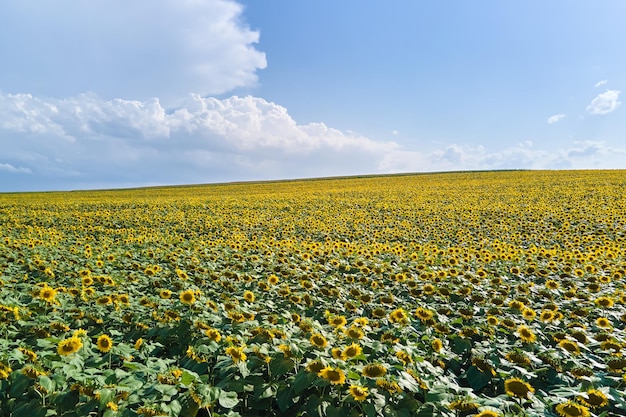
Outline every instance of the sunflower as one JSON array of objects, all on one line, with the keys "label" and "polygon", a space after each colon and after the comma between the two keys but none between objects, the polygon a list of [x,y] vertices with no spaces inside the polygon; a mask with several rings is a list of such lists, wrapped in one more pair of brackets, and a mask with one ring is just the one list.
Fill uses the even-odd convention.
[{"label": "sunflower", "polygon": [[415,314],[418,318],[419,320],[423,322],[428,320],[432,318],[434,314],[432,311],[421,307],[418,307],[415,312]]},{"label": "sunflower", "polygon": [[346,318],[343,316],[339,315],[337,316],[333,316],[328,318],[328,323],[332,326],[337,328],[345,326],[347,322]]},{"label": "sunflower", "polygon": [[110,296],[106,295],[100,297],[96,300],[96,304],[99,305],[107,305],[112,303],[112,299]]},{"label": "sunflower", "polygon": [[228,347],[230,348],[226,348],[225,353],[231,356],[232,360],[236,363],[240,361],[245,361],[247,360],[247,356],[241,347]]},{"label": "sunflower", "polygon": [[472,416],[473,417],[500,417],[501,415],[501,414],[495,411],[491,410],[485,410],[481,412]]},{"label": "sunflower", "polygon": [[349,392],[350,394],[355,400],[360,402],[364,400],[368,395],[368,389],[364,387],[356,385],[351,385],[349,388]]},{"label": "sunflower", "polygon": [[466,399],[459,399],[451,402],[448,406],[449,409],[454,411],[461,412],[467,412],[475,410],[477,410],[479,406],[478,404],[473,402]]},{"label": "sunflower", "polygon": [[109,335],[103,334],[97,338],[96,344],[98,349],[99,350],[104,353],[109,352],[113,346],[113,342]]},{"label": "sunflower", "polygon": [[331,349],[331,354],[334,359],[343,359],[342,353],[342,349],[338,347],[336,347]]},{"label": "sunflower", "polygon": [[310,362],[305,367],[306,371],[318,375],[324,367],[323,363],[318,359]]},{"label": "sunflower", "polygon": [[528,343],[532,343],[536,341],[536,336],[532,331],[531,329],[524,325],[520,325],[517,329],[517,332],[519,336],[522,341]]},{"label": "sunflower", "polygon": [[276,285],[279,281],[279,277],[273,274],[269,276],[267,282],[271,285]]},{"label": "sunflower", "polygon": [[393,323],[395,323],[404,324],[408,322],[408,315],[404,309],[400,308],[398,308],[390,313],[389,316],[389,320]]},{"label": "sunflower", "polygon": [[184,304],[190,305],[194,303],[196,301],[195,296],[195,294],[193,290],[187,290],[182,292],[181,292],[179,297],[180,301]]},{"label": "sunflower", "polygon": [[497,326],[499,322],[499,320],[497,317],[493,316],[488,316],[487,319],[487,323],[491,326]]},{"label": "sunflower", "polygon": [[555,411],[562,417],[589,417],[590,413],[587,407],[576,403],[570,400],[567,401],[567,402],[559,404],[555,407]]},{"label": "sunflower", "polygon": [[597,326],[603,328],[607,328],[611,327],[611,324],[609,320],[605,317],[600,317],[595,320]]},{"label": "sunflower", "polygon": [[220,341],[222,337],[220,332],[219,331],[219,330],[212,328],[205,330],[205,335],[210,339],[215,342],[219,342]]},{"label": "sunflower", "polygon": [[365,334],[363,330],[362,329],[358,327],[353,326],[351,327],[345,331],[345,335],[352,339],[357,339],[355,340],[361,339],[363,338]]},{"label": "sunflower", "polygon": [[549,322],[553,320],[554,320],[555,316],[554,312],[551,310],[542,310],[540,314],[539,319],[543,322]]},{"label": "sunflower", "polygon": [[38,297],[43,300],[49,303],[54,303],[57,291],[57,290],[47,286],[44,287],[44,288],[39,291],[39,293]]},{"label": "sunflower", "polygon": [[531,308],[526,307],[522,309],[522,314],[525,320],[532,321],[536,316],[536,312]]},{"label": "sunflower", "polygon": [[609,308],[613,306],[614,302],[612,298],[604,296],[603,296],[596,299],[594,300],[595,304],[604,308]]},{"label": "sunflower", "polygon": [[560,286],[558,282],[554,280],[550,279],[545,282],[545,284],[546,288],[550,290],[557,290],[559,287]]},{"label": "sunflower", "polygon": [[384,365],[378,364],[368,364],[363,368],[362,373],[363,376],[371,378],[378,378],[383,377],[386,373],[387,371]]},{"label": "sunflower", "polygon": [[590,389],[583,395],[578,397],[578,400],[584,405],[588,407],[594,408],[598,408],[603,407],[609,404],[608,398],[602,391],[595,389]]},{"label": "sunflower", "polygon": [[564,339],[559,342],[559,347],[575,355],[579,355],[580,354],[580,350],[577,342],[572,340]]},{"label": "sunflower", "polygon": [[387,391],[392,394],[402,392],[402,390],[398,383],[381,378],[376,380],[376,386]]},{"label": "sunflower", "polygon": [[329,366],[324,367],[317,375],[327,380],[334,385],[342,385],[345,383],[346,377],[344,373],[341,369],[337,368],[333,368]]},{"label": "sunflower", "polygon": [[352,343],[352,344],[344,348],[342,352],[342,357],[344,360],[358,356],[362,353],[362,348],[359,344]]},{"label": "sunflower", "polygon": [[172,294],[170,290],[164,289],[159,292],[159,296],[163,299],[170,299]]},{"label": "sunflower", "polygon": [[443,347],[443,343],[440,339],[436,338],[432,340],[431,345],[432,349],[436,352],[440,352]]},{"label": "sunflower", "polygon": [[57,351],[59,355],[65,356],[77,352],[81,348],[83,344],[81,339],[77,337],[72,337],[63,340],[58,344]]},{"label": "sunflower", "polygon": [[249,302],[254,302],[255,298],[255,294],[250,291],[244,291],[243,297],[244,299],[245,300]]},{"label": "sunflower", "polygon": [[529,393],[534,393],[534,389],[531,385],[524,381],[518,378],[509,378],[504,383],[504,387],[507,394],[519,398],[527,398]]},{"label": "sunflower", "polygon": [[530,365],[531,362],[530,359],[524,352],[520,351],[515,351],[507,353],[504,357],[507,360],[516,364],[519,365],[525,366]]},{"label": "sunflower", "polygon": [[413,360],[412,358],[407,352],[403,351],[397,351],[396,353],[396,357],[406,365],[413,362]]},{"label": "sunflower", "polygon": [[328,344],[327,340],[326,339],[323,335],[317,333],[312,335],[309,339],[312,345],[318,348],[325,348]]},{"label": "sunflower", "polygon": [[7,379],[8,379],[13,369],[1,362],[0,363],[0,380]]}]

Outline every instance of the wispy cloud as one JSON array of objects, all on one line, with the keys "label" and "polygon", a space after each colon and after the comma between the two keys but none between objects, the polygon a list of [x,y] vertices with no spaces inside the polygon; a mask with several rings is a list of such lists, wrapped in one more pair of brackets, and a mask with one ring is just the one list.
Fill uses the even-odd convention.
[{"label": "wispy cloud", "polygon": [[550,116],[547,120],[548,125],[549,124],[553,124],[558,122],[564,118],[566,117],[566,115],[562,113],[561,113]]},{"label": "wispy cloud", "polygon": [[31,169],[22,167],[16,167],[8,163],[0,163],[0,171],[3,171],[11,173],[31,174],[32,173]]},{"label": "wispy cloud", "polygon": [[606,80],[602,80],[598,82],[593,86],[595,87],[599,87],[606,84],[609,81],[605,79]]},{"label": "wispy cloud", "polygon": [[585,108],[589,113],[597,115],[602,115],[610,113],[617,109],[622,103],[618,100],[621,91],[615,90],[608,90],[605,92],[600,94],[592,100],[590,104]]}]

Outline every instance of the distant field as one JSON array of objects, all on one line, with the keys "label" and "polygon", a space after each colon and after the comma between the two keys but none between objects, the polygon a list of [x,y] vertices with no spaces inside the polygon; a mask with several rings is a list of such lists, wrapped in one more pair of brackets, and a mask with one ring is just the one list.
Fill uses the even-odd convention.
[{"label": "distant field", "polygon": [[13,416],[325,416],[513,416],[593,416],[626,415],[626,171],[520,171],[451,173],[59,193],[0,194],[0,415]]}]

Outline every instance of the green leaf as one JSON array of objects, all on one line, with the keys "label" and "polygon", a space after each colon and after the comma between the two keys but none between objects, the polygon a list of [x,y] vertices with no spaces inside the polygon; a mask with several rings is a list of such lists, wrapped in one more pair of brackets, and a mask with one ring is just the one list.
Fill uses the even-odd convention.
[{"label": "green leaf", "polygon": [[468,382],[474,391],[478,391],[485,387],[489,383],[491,379],[491,375],[485,372],[481,372],[477,367],[471,366],[467,371],[465,375]]},{"label": "green leaf", "polygon": [[295,378],[293,382],[292,387],[294,394],[298,395],[299,394],[306,389],[311,386],[312,383],[317,377],[313,374],[303,370],[298,373]]},{"label": "green leaf", "polygon": [[219,405],[224,408],[229,409],[230,409],[236,406],[239,402],[239,400],[237,396],[237,393],[233,392],[225,391],[221,391],[218,400]]},{"label": "green leaf", "polygon": [[51,393],[55,391],[55,385],[54,383],[49,377],[45,376],[40,376],[39,379],[39,384],[49,393]]},{"label": "green leaf", "polygon": [[279,377],[284,375],[290,371],[294,369],[294,362],[289,358],[275,358],[270,363],[270,371],[273,377]]},{"label": "green leaf", "polygon": [[12,417],[46,417],[46,409],[42,407],[37,399],[34,399],[27,403],[18,404],[15,408],[11,414]]}]

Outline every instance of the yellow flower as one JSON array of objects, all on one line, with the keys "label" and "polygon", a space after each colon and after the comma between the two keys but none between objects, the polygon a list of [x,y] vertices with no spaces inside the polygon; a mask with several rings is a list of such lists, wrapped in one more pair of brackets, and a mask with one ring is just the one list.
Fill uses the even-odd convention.
[{"label": "yellow flower", "polygon": [[572,340],[564,339],[559,342],[559,347],[575,355],[576,355],[580,354],[580,350],[577,342]]},{"label": "yellow flower", "polygon": [[360,402],[364,400],[368,395],[368,389],[364,387],[356,385],[351,385],[349,389],[350,394],[355,400]]},{"label": "yellow flower", "polygon": [[379,364],[369,364],[364,367],[362,371],[362,375],[366,377],[373,378],[378,378],[382,377],[386,374],[387,370],[386,369],[383,365]]},{"label": "yellow flower", "polygon": [[39,293],[39,298],[49,303],[53,303],[55,300],[56,295],[57,291],[50,287],[46,286],[40,290]]},{"label": "yellow flower", "polygon": [[390,313],[389,316],[389,320],[393,323],[395,323],[404,324],[408,322],[408,317],[409,317],[405,310],[401,308],[398,308]]},{"label": "yellow flower", "polygon": [[362,339],[365,335],[362,329],[358,327],[352,326],[354,327],[351,327],[345,331],[346,336],[347,336],[352,339]]},{"label": "yellow flower", "polygon": [[347,322],[346,318],[343,316],[339,315],[337,316],[332,316],[328,318],[327,319],[329,324],[332,326],[337,328],[345,326]]},{"label": "yellow flower", "polygon": [[587,407],[576,403],[570,400],[567,401],[567,402],[559,404],[555,407],[556,412],[562,417],[589,417],[590,413]]},{"label": "yellow flower", "polygon": [[109,335],[103,334],[98,337],[96,343],[97,347],[101,352],[106,353],[110,351],[113,345],[113,342]]},{"label": "yellow flower", "polygon": [[610,322],[607,318],[603,317],[600,317],[596,319],[596,325],[599,327],[603,328],[607,328],[611,327],[611,323]]},{"label": "yellow flower", "polygon": [[473,417],[500,417],[501,414],[495,411],[491,410],[485,410],[481,412],[472,416]]},{"label": "yellow flower", "polygon": [[255,298],[255,295],[250,291],[244,291],[243,297],[246,301],[250,302],[254,302]]},{"label": "yellow flower", "polygon": [[432,349],[436,352],[440,352],[443,347],[443,343],[440,339],[436,338],[432,340],[431,345]]},{"label": "yellow flower", "polygon": [[212,328],[205,330],[205,335],[210,339],[215,342],[219,342],[220,341],[222,337],[219,331],[219,330]]},{"label": "yellow flower", "polygon": [[4,364],[5,363],[0,362],[0,380],[7,379],[8,379],[10,375],[13,370],[9,366]]},{"label": "yellow flower", "polygon": [[505,381],[504,385],[505,391],[508,395],[513,396],[519,398],[527,398],[529,393],[534,393],[534,389],[531,385],[524,381],[518,378],[510,378]]},{"label": "yellow flower", "polygon": [[140,339],[137,339],[134,345],[134,348],[137,350],[139,350],[143,343],[144,342],[142,338],[138,338]]},{"label": "yellow flower", "polygon": [[326,339],[323,335],[317,333],[312,335],[309,339],[310,343],[314,346],[318,348],[324,348],[326,347],[328,343]]},{"label": "yellow flower", "polygon": [[164,289],[159,292],[159,296],[163,299],[170,299],[172,294],[170,290]]},{"label": "yellow flower", "polygon": [[362,353],[362,348],[359,344],[352,343],[352,344],[343,349],[342,356],[344,360],[358,356]]},{"label": "yellow flower", "polygon": [[65,356],[77,352],[81,348],[83,344],[81,339],[77,337],[72,337],[63,340],[58,344],[57,351],[59,355]]},{"label": "yellow flower", "polygon": [[313,360],[307,365],[305,369],[309,372],[317,375],[321,372],[324,367],[323,363],[319,360]]},{"label": "yellow flower", "polygon": [[230,347],[225,349],[226,354],[230,355],[234,363],[235,362],[236,363],[240,361],[245,361],[247,360],[247,356],[241,347]]},{"label": "yellow flower", "polygon": [[603,407],[609,404],[608,397],[602,391],[595,389],[590,389],[583,395],[578,397],[578,400],[584,405],[588,407],[594,408],[598,408]]},{"label": "yellow flower", "polygon": [[195,292],[192,290],[188,290],[181,292],[181,293],[179,297],[180,301],[184,304],[190,305],[194,303],[196,300],[195,296]]},{"label": "yellow flower", "polygon": [[337,368],[333,368],[329,366],[327,366],[320,371],[318,375],[319,376],[327,380],[334,385],[344,385],[346,377],[344,373],[341,369]]},{"label": "yellow flower", "polygon": [[536,341],[536,336],[532,331],[531,329],[524,325],[520,325],[517,329],[517,332],[519,336],[522,341],[528,343],[532,343]]}]

